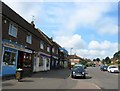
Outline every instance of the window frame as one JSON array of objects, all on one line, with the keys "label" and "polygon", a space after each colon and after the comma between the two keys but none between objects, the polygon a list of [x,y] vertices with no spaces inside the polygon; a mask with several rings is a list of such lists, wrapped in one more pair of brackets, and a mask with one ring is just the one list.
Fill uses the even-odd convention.
[{"label": "window frame", "polygon": [[44,43],[45,45],[44,41],[40,41],[40,49],[43,49],[44,51]]},{"label": "window frame", "polygon": [[47,46],[47,52],[50,52],[50,46]]},{"label": "window frame", "polygon": [[26,42],[30,44],[32,44],[32,35],[31,34],[27,34],[26,38]]},{"label": "window frame", "polygon": [[12,23],[9,24],[9,29],[8,34],[16,38],[17,38],[18,28],[18,26],[16,24]]}]

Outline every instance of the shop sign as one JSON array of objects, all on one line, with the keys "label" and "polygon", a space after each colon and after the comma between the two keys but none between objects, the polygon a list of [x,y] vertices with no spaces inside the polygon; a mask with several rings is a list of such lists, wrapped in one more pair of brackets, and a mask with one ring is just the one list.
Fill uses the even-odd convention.
[{"label": "shop sign", "polygon": [[32,53],[32,51],[28,49],[23,50],[28,53]]},{"label": "shop sign", "polygon": [[2,44],[6,47],[8,47],[19,50],[24,51],[26,49],[23,47],[19,46],[9,43],[5,42]]}]

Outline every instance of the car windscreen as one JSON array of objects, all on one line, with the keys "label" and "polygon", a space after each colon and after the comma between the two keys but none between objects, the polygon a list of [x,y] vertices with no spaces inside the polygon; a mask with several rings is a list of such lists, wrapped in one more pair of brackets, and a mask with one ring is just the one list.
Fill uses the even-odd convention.
[{"label": "car windscreen", "polygon": [[111,68],[118,68],[115,66],[111,66],[113,67],[108,67]]},{"label": "car windscreen", "polygon": [[104,66],[102,67],[107,68],[109,66]]},{"label": "car windscreen", "polygon": [[74,72],[76,70],[82,71],[84,71],[86,70],[82,67],[81,66],[73,68]]}]

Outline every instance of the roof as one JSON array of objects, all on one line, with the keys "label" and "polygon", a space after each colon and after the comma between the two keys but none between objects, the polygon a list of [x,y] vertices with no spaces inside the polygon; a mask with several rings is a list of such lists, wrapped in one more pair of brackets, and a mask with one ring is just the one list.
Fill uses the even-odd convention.
[{"label": "roof", "polygon": [[82,58],[76,55],[69,55],[69,58],[72,59],[82,59]]}]

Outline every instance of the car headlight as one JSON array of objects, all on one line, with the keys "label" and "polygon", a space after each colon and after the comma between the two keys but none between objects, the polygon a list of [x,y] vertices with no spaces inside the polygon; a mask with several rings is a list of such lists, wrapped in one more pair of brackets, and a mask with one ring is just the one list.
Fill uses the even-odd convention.
[{"label": "car headlight", "polygon": [[75,74],[75,72],[72,73]]},{"label": "car headlight", "polygon": [[82,72],[82,74],[85,74],[85,72]]}]

